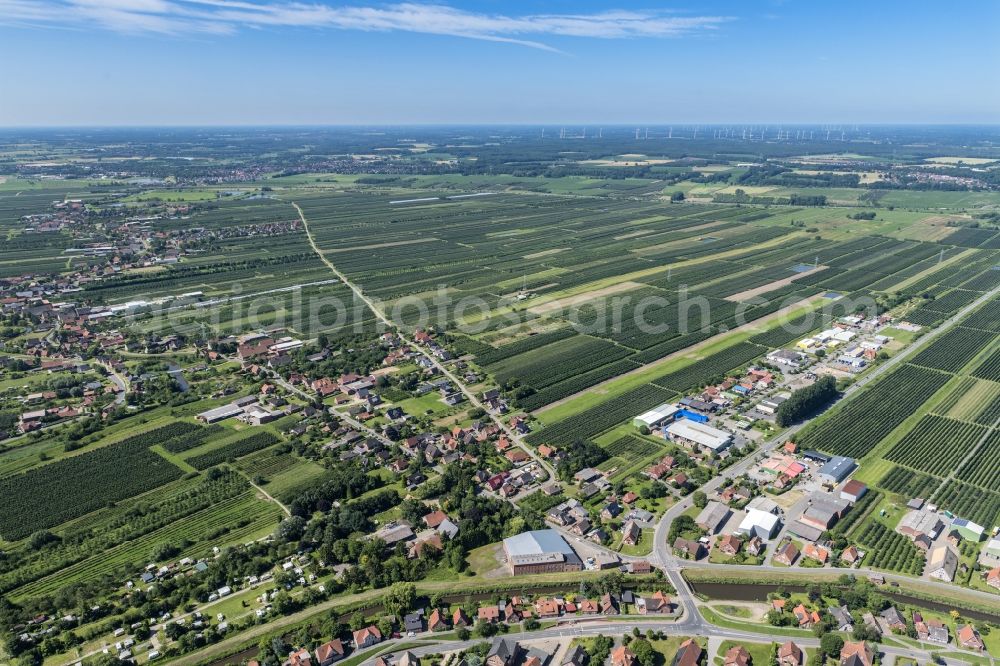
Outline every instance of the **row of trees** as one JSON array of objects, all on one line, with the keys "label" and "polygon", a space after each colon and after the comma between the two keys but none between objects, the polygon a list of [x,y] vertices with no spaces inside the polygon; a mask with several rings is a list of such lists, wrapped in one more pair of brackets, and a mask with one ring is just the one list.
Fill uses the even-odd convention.
[{"label": "row of trees", "polygon": [[779,427],[786,427],[814,414],[835,400],[838,395],[836,381],[831,375],[824,375],[811,385],[793,392],[791,396],[779,406],[776,412],[776,422]]}]

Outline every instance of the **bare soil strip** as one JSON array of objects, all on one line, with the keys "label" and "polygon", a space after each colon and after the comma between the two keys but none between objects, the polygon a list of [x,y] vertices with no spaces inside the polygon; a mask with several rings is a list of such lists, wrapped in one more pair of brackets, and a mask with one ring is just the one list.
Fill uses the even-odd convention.
[{"label": "bare soil strip", "polygon": [[791,284],[795,279],[809,275],[827,267],[821,265],[811,269],[761,286],[756,288],[746,290],[727,297],[724,300],[735,302],[743,301],[761,294],[769,292]]},{"label": "bare soil strip", "polygon": [[637,289],[648,286],[637,282],[625,281],[610,286],[564,298],[560,298],[528,309],[532,313],[540,315],[560,310],[564,308],[579,305],[599,298]]}]

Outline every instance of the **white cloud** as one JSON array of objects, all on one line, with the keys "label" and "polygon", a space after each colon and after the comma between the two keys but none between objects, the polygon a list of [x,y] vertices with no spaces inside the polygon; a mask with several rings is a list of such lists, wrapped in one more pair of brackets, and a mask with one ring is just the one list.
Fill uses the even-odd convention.
[{"label": "white cloud", "polygon": [[613,39],[675,37],[716,28],[730,18],[718,16],[690,16],[651,11],[614,10],[589,14],[543,14],[514,16],[468,12],[445,5],[406,3],[372,6],[336,6],[322,3],[290,2],[251,2],[233,0],[0,0],[0,23],[87,27],[93,24],[118,32],[175,34],[196,33],[231,33],[243,28],[280,27],[300,27],[368,31],[401,31],[513,43],[548,50],[556,50],[539,39],[554,36]]}]

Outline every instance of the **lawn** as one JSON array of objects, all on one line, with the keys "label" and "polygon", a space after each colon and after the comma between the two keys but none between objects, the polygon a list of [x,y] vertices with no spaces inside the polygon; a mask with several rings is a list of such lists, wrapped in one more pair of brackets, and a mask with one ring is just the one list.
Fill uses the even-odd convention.
[{"label": "lawn", "polygon": [[[779,320],[784,321],[814,309],[824,299],[817,297],[787,313],[779,315],[775,314],[749,324],[744,329],[714,336],[694,349],[688,348],[646,365],[637,371],[602,384],[599,389],[589,389],[561,403],[535,412],[535,416],[544,424],[556,422],[613,398],[663,375],[695,364],[707,356],[740,343],[755,335],[769,329]],[[761,353],[767,351],[762,348]]]},{"label": "lawn", "polygon": [[750,655],[751,659],[751,664],[755,666],[766,666],[772,663],[770,658],[771,654],[771,643],[754,643],[728,640],[722,642],[719,646],[718,651],[714,658],[714,664],[717,666],[722,666],[726,652],[733,647],[740,646],[744,647]]},{"label": "lawn", "polygon": [[407,399],[399,402],[398,406],[402,408],[407,414],[415,416],[422,416],[428,413],[438,417],[452,409],[450,405],[445,404],[438,392],[434,391],[421,396]]},{"label": "lawn", "polygon": [[467,558],[469,569],[477,576],[481,576],[497,569],[502,566],[500,562],[501,557],[499,544],[490,544],[472,550],[468,553]]},{"label": "lawn", "polygon": [[706,621],[721,627],[746,631],[749,625],[754,632],[767,635],[813,637],[812,632],[808,630],[786,627],[775,627],[763,624],[749,624],[751,623],[727,619],[715,611],[708,607],[703,607],[699,608]]}]

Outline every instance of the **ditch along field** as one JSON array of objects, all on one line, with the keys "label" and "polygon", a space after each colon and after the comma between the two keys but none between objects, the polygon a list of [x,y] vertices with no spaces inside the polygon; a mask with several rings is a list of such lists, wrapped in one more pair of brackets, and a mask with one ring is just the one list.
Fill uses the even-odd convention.
[{"label": "ditch along field", "polygon": [[[271,483],[268,491],[280,497],[297,480],[322,478],[324,469],[281,449],[281,438],[271,426],[236,429],[227,425],[202,426],[189,416],[207,406],[205,401],[182,406],[183,419],[168,414],[139,416],[118,423],[83,448],[67,453],[48,450],[45,460],[34,457],[30,466],[23,463],[16,447],[0,452],[0,544],[6,555],[0,562],[0,593],[16,601],[69,592],[81,585],[99,596],[134,576],[151,561],[157,548],[170,544],[180,550],[170,558],[209,556],[213,548],[251,541],[270,534],[282,514],[281,508],[259,495],[250,482]],[[3,464],[9,456],[17,462],[9,468]],[[39,492],[45,488],[58,488],[59,492]],[[235,470],[223,463],[234,462]]]}]

